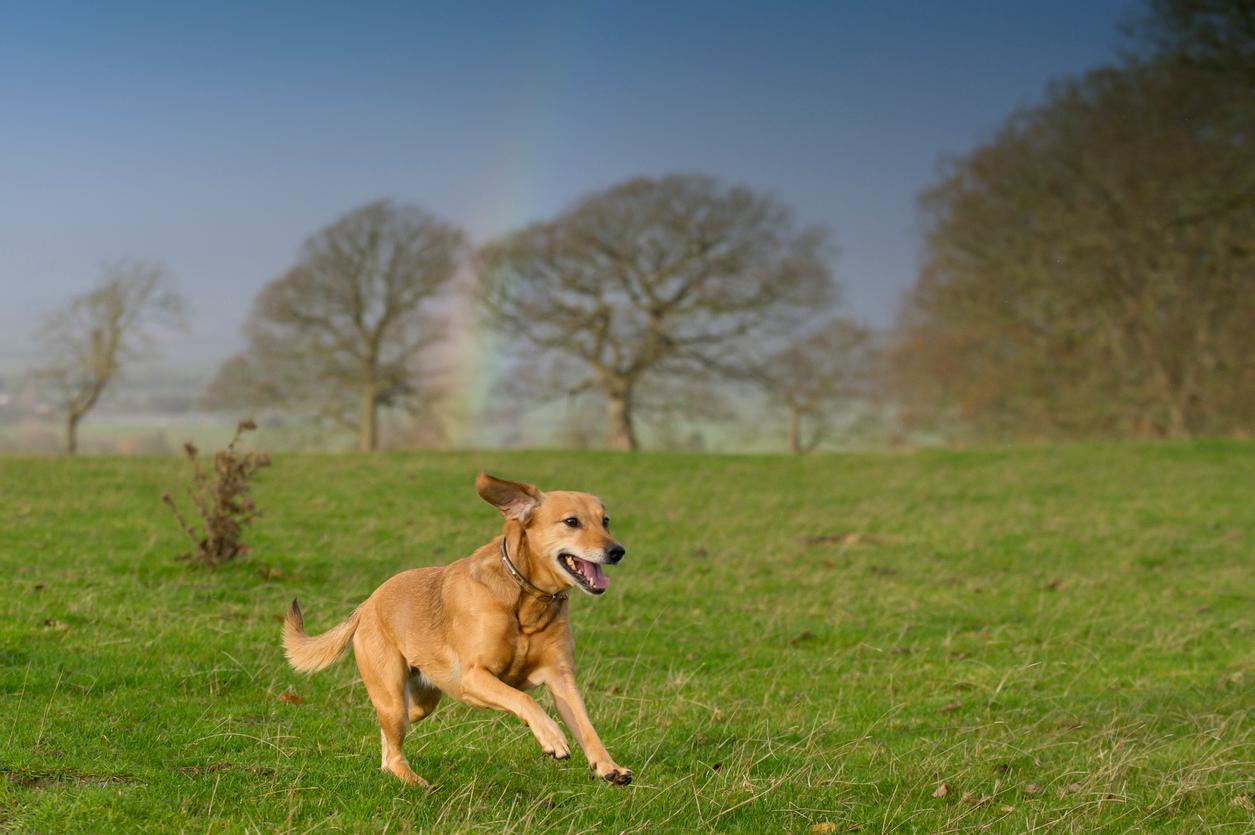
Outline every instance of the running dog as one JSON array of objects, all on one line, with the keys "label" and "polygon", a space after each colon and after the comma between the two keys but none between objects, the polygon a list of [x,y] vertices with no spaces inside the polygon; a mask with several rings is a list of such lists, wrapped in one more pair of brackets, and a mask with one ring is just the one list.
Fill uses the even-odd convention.
[{"label": "running dog", "polygon": [[470,706],[507,711],[528,725],[544,753],[560,760],[570,757],[570,747],[561,728],[526,691],[542,684],[548,689],[563,721],[576,738],[596,776],[618,786],[630,783],[632,772],[613,761],[591,724],[575,681],[572,638],[568,618],[568,594],[572,587],[594,596],[604,594],[609,584],[602,565],[620,563],[626,549],[611,536],[605,507],[599,499],[586,493],[562,491],[543,492],[533,485],[503,480],[481,472],[476,479],[477,493],[506,517],[502,534],[467,557],[446,566],[414,569],[399,573],[382,584],[341,623],[315,638],[305,634],[301,610],[294,600],[284,622],[283,643],[288,661],[298,671],[312,673],[338,660],[352,642],[356,661],[381,727],[381,767],[409,785],[429,785],[413,771],[401,748],[408,727],[433,712],[443,693]]}]

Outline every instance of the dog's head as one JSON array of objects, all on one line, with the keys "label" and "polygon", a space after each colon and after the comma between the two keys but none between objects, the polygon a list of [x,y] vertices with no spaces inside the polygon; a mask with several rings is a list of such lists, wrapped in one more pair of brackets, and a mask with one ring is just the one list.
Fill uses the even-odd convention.
[{"label": "dog's head", "polygon": [[609,584],[601,566],[621,562],[626,549],[612,537],[609,531],[610,520],[600,499],[587,493],[564,491],[543,492],[533,485],[503,480],[481,472],[476,479],[476,490],[482,498],[524,529],[530,550],[538,559],[532,562],[532,572],[544,572],[545,577],[532,576],[531,581],[546,589],[556,584],[565,589],[574,585],[590,595],[604,594]]}]

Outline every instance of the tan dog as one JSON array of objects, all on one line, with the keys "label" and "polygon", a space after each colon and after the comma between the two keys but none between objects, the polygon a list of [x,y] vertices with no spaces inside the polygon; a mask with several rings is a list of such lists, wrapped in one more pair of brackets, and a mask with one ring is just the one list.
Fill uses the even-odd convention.
[{"label": "tan dog", "polygon": [[502,536],[448,566],[413,569],[389,578],[343,622],[316,638],[305,634],[302,614],[295,599],[284,623],[283,642],[289,663],[298,671],[315,672],[339,659],[352,641],[356,660],[381,726],[382,766],[406,783],[428,785],[410,766],[401,748],[408,726],[433,712],[443,693],[466,704],[509,712],[527,724],[545,753],[562,760],[571,754],[561,727],[524,691],[545,684],[565,724],[574,734],[595,774],[613,784],[626,785],[633,775],[613,761],[590,722],[575,681],[567,595],[572,586],[592,595],[602,595],[608,586],[601,565],[620,562],[626,550],[611,537],[604,506],[598,498],[584,493],[559,491],[544,493],[532,485],[500,480],[481,472],[475,481],[478,494],[507,517]]}]

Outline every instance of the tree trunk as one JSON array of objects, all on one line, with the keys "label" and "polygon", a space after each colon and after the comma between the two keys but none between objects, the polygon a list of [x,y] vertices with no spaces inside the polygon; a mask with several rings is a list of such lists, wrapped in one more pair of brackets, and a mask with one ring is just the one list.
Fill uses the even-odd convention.
[{"label": "tree trunk", "polygon": [[82,416],[71,411],[67,414],[66,427],[66,445],[65,450],[67,455],[72,456],[76,454],[78,448],[77,433],[77,427]]},{"label": "tree trunk", "polygon": [[359,451],[366,452],[372,452],[377,449],[378,441],[378,406],[375,388],[372,384],[364,388],[361,397],[361,411],[359,423]]},{"label": "tree trunk", "polygon": [[639,448],[634,429],[631,411],[631,394],[630,389],[620,389],[608,392],[608,446],[612,449],[626,451],[635,451]]},{"label": "tree trunk", "polygon": [[803,452],[801,440],[801,415],[798,406],[790,406],[789,411],[788,434],[788,446],[790,453],[797,455]]}]

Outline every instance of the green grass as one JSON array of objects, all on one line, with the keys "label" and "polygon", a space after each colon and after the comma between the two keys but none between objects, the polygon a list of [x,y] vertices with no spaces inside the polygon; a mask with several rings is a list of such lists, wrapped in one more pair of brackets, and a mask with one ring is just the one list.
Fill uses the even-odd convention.
[{"label": "green grass", "polygon": [[[782,458],[537,452],[278,457],[256,491],[266,514],[250,537],[255,550],[243,562],[212,574],[172,560],[185,546],[157,496],[185,479],[184,461],[0,459],[0,826],[23,831],[308,831],[313,830],[812,831],[1251,831],[1255,820],[1255,443],[1207,442]],[[406,740],[411,764],[437,787],[431,794],[404,788],[378,770],[378,728],[351,660],[306,679],[284,665],[278,622],[289,599],[300,596],[311,632],[329,628],[394,571],[458,559],[496,533],[499,518],[472,491],[477,468],[550,486],[589,490],[604,496],[629,553],[605,598],[573,600],[579,676],[592,718],[615,758],[637,774],[626,790],[593,781],[578,754],[563,764],[542,758],[528,731],[512,719],[446,702]]]}]

